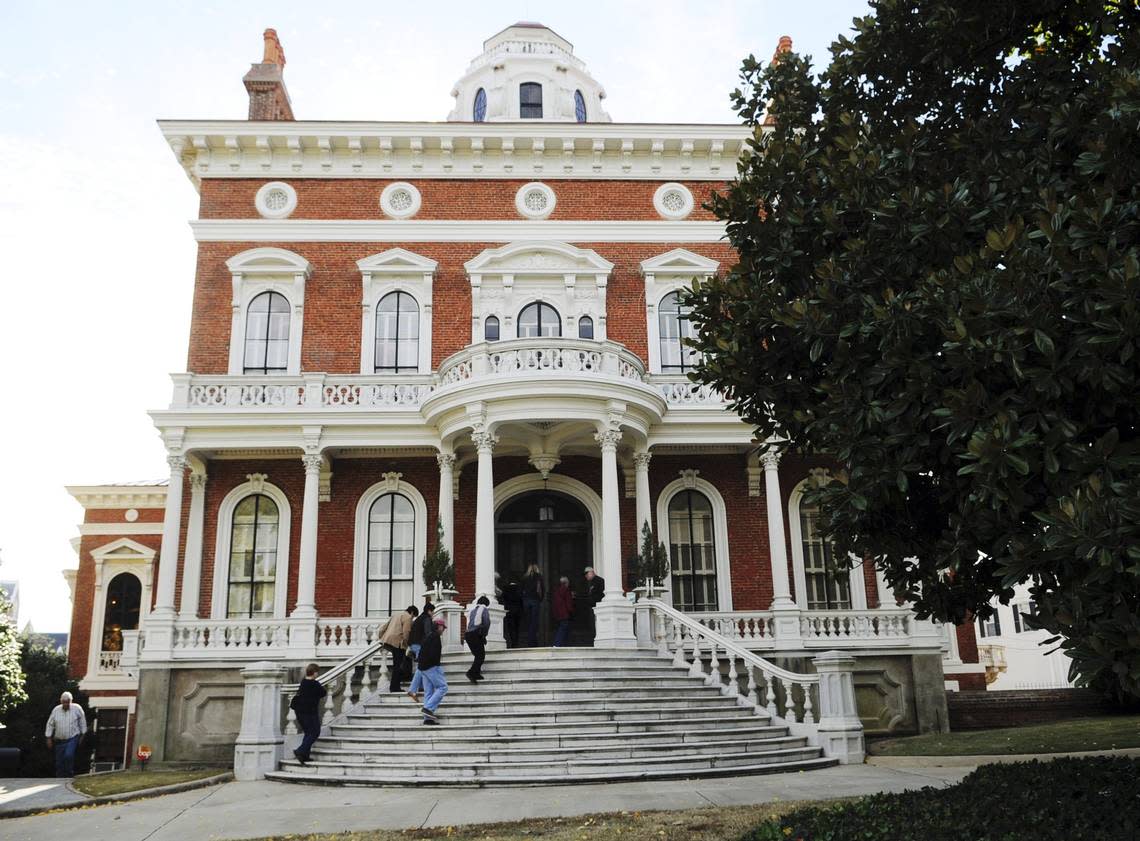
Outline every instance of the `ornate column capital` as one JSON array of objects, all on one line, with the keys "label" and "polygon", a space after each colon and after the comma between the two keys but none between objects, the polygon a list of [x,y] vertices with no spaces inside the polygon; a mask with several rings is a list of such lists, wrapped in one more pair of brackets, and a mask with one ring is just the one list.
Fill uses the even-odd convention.
[{"label": "ornate column capital", "polygon": [[441,471],[446,470],[450,471],[454,469],[457,458],[454,453],[440,453],[436,455],[437,463]]},{"label": "ornate column capital", "polygon": [[312,475],[319,478],[323,462],[323,457],[319,454],[307,453],[301,457],[306,476]]},{"label": "ornate column capital", "polygon": [[190,478],[190,485],[192,492],[200,492],[204,491],[208,480],[208,474],[192,472]]},{"label": "ornate column capital", "polygon": [[166,460],[170,468],[172,473],[183,471],[187,466],[188,462],[185,455],[172,453],[167,456]]},{"label": "ornate column capital", "polygon": [[622,433],[620,429],[609,428],[595,434],[594,438],[601,448],[602,452],[616,452],[617,447],[622,438]]},{"label": "ornate column capital", "polygon": [[648,470],[649,465],[652,458],[652,453],[648,451],[643,452],[635,452],[632,457],[636,470]]},{"label": "ornate column capital", "polygon": [[496,444],[498,443],[498,436],[488,431],[473,431],[471,434],[471,439],[479,453],[492,453]]},{"label": "ornate column capital", "polygon": [[777,470],[782,456],[780,451],[773,449],[769,449],[758,457],[765,470]]}]

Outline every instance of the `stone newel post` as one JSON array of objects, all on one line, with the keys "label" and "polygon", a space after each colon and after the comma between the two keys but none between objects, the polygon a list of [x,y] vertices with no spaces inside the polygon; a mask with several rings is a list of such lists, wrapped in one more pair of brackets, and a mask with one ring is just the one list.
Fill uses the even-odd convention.
[{"label": "stone newel post", "polygon": [[263,779],[266,773],[277,770],[282,756],[284,739],[281,730],[281,707],[284,670],[276,664],[266,661],[257,661],[242,669],[242,675],[245,683],[241,727],[235,743],[234,772],[236,780],[247,781]]},{"label": "stone newel post", "polygon": [[819,720],[818,725],[819,745],[827,756],[836,758],[842,764],[859,764],[864,761],[865,751],[863,727],[858,715],[853,680],[855,660],[852,656],[833,650],[821,653],[814,658],[815,668],[820,677],[819,688]]}]

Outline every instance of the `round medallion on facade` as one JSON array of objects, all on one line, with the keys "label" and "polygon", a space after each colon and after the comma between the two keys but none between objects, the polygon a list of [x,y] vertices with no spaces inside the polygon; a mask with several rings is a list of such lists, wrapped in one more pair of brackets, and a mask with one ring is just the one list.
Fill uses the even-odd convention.
[{"label": "round medallion on facade", "polygon": [[270,182],[263,185],[258,191],[255,198],[255,207],[262,217],[269,218],[285,218],[291,215],[297,205],[297,195],[295,190],[289,185],[283,182]]},{"label": "round medallion on facade", "polygon": [[533,219],[543,219],[548,217],[554,210],[556,203],[556,197],[552,189],[540,182],[532,182],[522,186],[516,194],[515,204],[518,211],[521,215]]},{"label": "round medallion on facade", "polygon": [[654,207],[661,217],[668,219],[677,220],[686,218],[692,211],[694,206],[694,199],[689,189],[682,184],[671,182],[661,185],[656,191],[653,198]]},{"label": "round medallion on facade", "polygon": [[402,219],[413,217],[420,208],[422,200],[420,192],[414,185],[406,182],[395,182],[388,185],[381,193],[380,202],[382,211],[391,218]]},{"label": "round medallion on facade", "polygon": [[139,513],[136,508],[130,508],[125,511],[124,515],[124,519],[128,522],[134,522],[138,519]]}]

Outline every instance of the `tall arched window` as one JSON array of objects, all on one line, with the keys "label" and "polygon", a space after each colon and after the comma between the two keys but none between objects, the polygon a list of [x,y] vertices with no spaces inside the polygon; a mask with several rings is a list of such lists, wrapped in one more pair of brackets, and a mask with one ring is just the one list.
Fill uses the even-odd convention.
[{"label": "tall arched window", "polygon": [[486,318],[484,328],[484,340],[490,342],[500,340],[500,327],[499,320],[496,316],[492,315]]},{"label": "tall arched window", "polygon": [[520,83],[520,118],[541,118],[543,114],[542,84],[533,82]]},{"label": "tall arched window", "polygon": [[281,374],[287,373],[290,324],[290,307],[286,298],[278,292],[263,292],[252,300],[247,309],[244,356],[244,373]]},{"label": "tall arched window", "polygon": [[131,573],[124,572],[114,576],[108,585],[104,615],[102,651],[122,651],[122,631],[138,630],[141,595],[141,583],[138,577]]},{"label": "tall arched window", "polygon": [[518,317],[517,328],[519,338],[536,337],[561,337],[561,319],[554,307],[544,302],[534,302],[523,308]]},{"label": "tall arched window", "polygon": [[709,499],[699,491],[688,489],[677,492],[670,501],[668,509],[672,592],[674,606],[683,611],[714,611],[718,609],[717,574],[713,509]]},{"label": "tall arched window", "polygon": [[587,122],[587,112],[585,100],[581,90],[576,90],[574,96],[576,122],[583,123]]},{"label": "tall arched window", "polygon": [[387,615],[395,609],[401,609],[414,601],[415,512],[411,501],[401,493],[391,492],[378,497],[369,509],[365,609],[368,616]]},{"label": "tall arched window", "polygon": [[265,494],[253,494],[242,499],[234,509],[232,523],[227,598],[227,616],[232,618],[245,617],[271,617],[274,612],[277,563],[279,513],[276,503]]},{"label": "tall arched window", "polygon": [[695,350],[682,344],[683,339],[694,337],[695,331],[689,319],[691,308],[682,304],[681,291],[675,291],[662,298],[658,308],[661,366],[662,372],[685,372],[693,369],[697,361],[697,354]]},{"label": "tall arched window", "polygon": [[823,537],[819,529],[820,513],[817,507],[799,504],[800,530],[804,567],[807,610],[852,609],[850,578],[850,568],[845,564],[837,563],[831,542]]},{"label": "tall arched window", "polygon": [[578,325],[579,339],[594,339],[594,326],[593,319],[589,316],[582,316],[579,320]]},{"label": "tall arched window", "polygon": [[385,295],[377,304],[375,339],[375,372],[405,373],[418,371],[419,325],[419,308],[414,298],[408,292],[396,291]]},{"label": "tall arched window", "polygon": [[484,88],[479,88],[476,93],[474,100],[473,111],[473,119],[476,123],[485,121],[487,105],[487,97]]}]

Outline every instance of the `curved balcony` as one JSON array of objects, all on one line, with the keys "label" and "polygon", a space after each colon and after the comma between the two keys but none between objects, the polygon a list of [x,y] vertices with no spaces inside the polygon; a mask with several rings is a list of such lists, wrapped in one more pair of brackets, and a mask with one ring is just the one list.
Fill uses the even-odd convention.
[{"label": "curved balcony", "polygon": [[526,374],[613,377],[642,383],[646,375],[640,359],[616,342],[542,337],[510,340],[472,345],[441,362],[438,373],[441,387],[478,378]]}]

